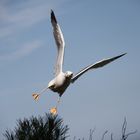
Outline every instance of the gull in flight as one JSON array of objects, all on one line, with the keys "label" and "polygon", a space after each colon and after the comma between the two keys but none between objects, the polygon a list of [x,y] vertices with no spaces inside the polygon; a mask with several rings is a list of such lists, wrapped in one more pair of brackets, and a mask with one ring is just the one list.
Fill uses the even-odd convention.
[{"label": "gull in flight", "polygon": [[110,58],[104,59],[100,61],[93,64],[89,65],[88,66],[84,68],[76,74],[72,74],[74,73],[70,71],[63,72],[63,63],[64,55],[65,43],[63,35],[60,27],[57,21],[54,13],[52,9],[51,12],[51,21],[53,29],[53,33],[57,48],[58,53],[57,56],[57,61],[55,67],[55,75],[54,79],[53,79],[49,82],[47,87],[42,90],[38,93],[33,93],[32,95],[34,99],[34,100],[38,100],[40,95],[46,91],[48,89],[53,90],[51,91],[56,92],[59,94],[59,98],[56,107],[53,107],[50,111],[52,112],[50,113],[56,114],[57,112],[57,105],[59,104],[60,100],[60,98],[71,83],[73,83],[82,75],[86,72],[90,70],[94,70],[94,69],[102,67],[111,62],[125,55],[127,53],[124,53],[120,55]]}]

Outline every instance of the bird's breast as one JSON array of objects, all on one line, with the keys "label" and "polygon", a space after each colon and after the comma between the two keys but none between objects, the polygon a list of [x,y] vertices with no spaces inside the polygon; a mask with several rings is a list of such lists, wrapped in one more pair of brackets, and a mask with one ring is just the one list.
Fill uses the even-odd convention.
[{"label": "bird's breast", "polygon": [[59,87],[63,85],[65,83],[66,79],[67,78],[63,75],[65,74],[61,74],[57,76],[55,80],[55,87]]},{"label": "bird's breast", "polygon": [[55,79],[55,87],[54,85],[53,89],[50,89],[55,92],[56,92],[61,96],[67,88],[69,86],[70,82],[71,81],[67,79],[64,74],[60,74],[62,75],[58,75]]}]

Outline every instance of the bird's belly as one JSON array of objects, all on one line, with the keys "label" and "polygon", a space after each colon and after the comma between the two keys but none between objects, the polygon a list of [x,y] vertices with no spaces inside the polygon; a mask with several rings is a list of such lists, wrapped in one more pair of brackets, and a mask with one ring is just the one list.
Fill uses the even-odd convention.
[{"label": "bird's belly", "polygon": [[62,80],[57,81],[57,82],[53,89],[50,89],[55,92],[57,92],[61,97],[62,95],[65,91],[69,85],[70,83],[71,82],[66,79],[64,79]]}]

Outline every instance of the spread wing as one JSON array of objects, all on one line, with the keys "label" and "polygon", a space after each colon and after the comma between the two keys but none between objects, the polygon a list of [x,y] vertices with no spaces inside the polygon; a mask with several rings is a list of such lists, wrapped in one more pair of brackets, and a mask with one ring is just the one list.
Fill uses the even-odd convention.
[{"label": "spread wing", "polygon": [[53,28],[53,32],[55,40],[57,47],[58,54],[57,55],[57,61],[55,67],[55,76],[56,76],[61,72],[62,72],[63,59],[64,55],[64,50],[65,44],[63,35],[59,25],[57,22],[55,15],[52,9],[51,11],[51,21]]},{"label": "spread wing", "polygon": [[102,67],[111,62],[125,55],[127,53],[123,53],[125,54],[122,54],[112,58],[104,59],[96,63],[90,65],[86,67],[79,72],[75,75],[72,77],[71,82],[73,83],[82,75],[89,70],[98,68]]}]

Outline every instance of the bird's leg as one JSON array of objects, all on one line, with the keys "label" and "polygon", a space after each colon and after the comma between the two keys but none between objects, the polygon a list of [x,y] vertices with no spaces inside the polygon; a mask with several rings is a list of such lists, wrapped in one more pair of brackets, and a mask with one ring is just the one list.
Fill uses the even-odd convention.
[{"label": "bird's leg", "polygon": [[38,100],[40,95],[45,92],[48,88],[49,87],[47,87],[43,89],[38,93],[33,93],[32,95],[35,101],[36,100],[37,101]]},{"label": "bird's leg", "polygon": [[57,102],[56,107],[51,108],[50,111],[53,115],[56,115],[57,113],[57,108],[60,103],[61,96],[59,96]]},{"label": "bird's leg", "polygon": [[61,96],[59,96],[57,102],[56,107],[57,109],[57,107],[60,103]]},{"label": "bird's leg", "polygon": [[46,87],[40,91],[40,94],[44,93],[48,88],[48,86]]}]

